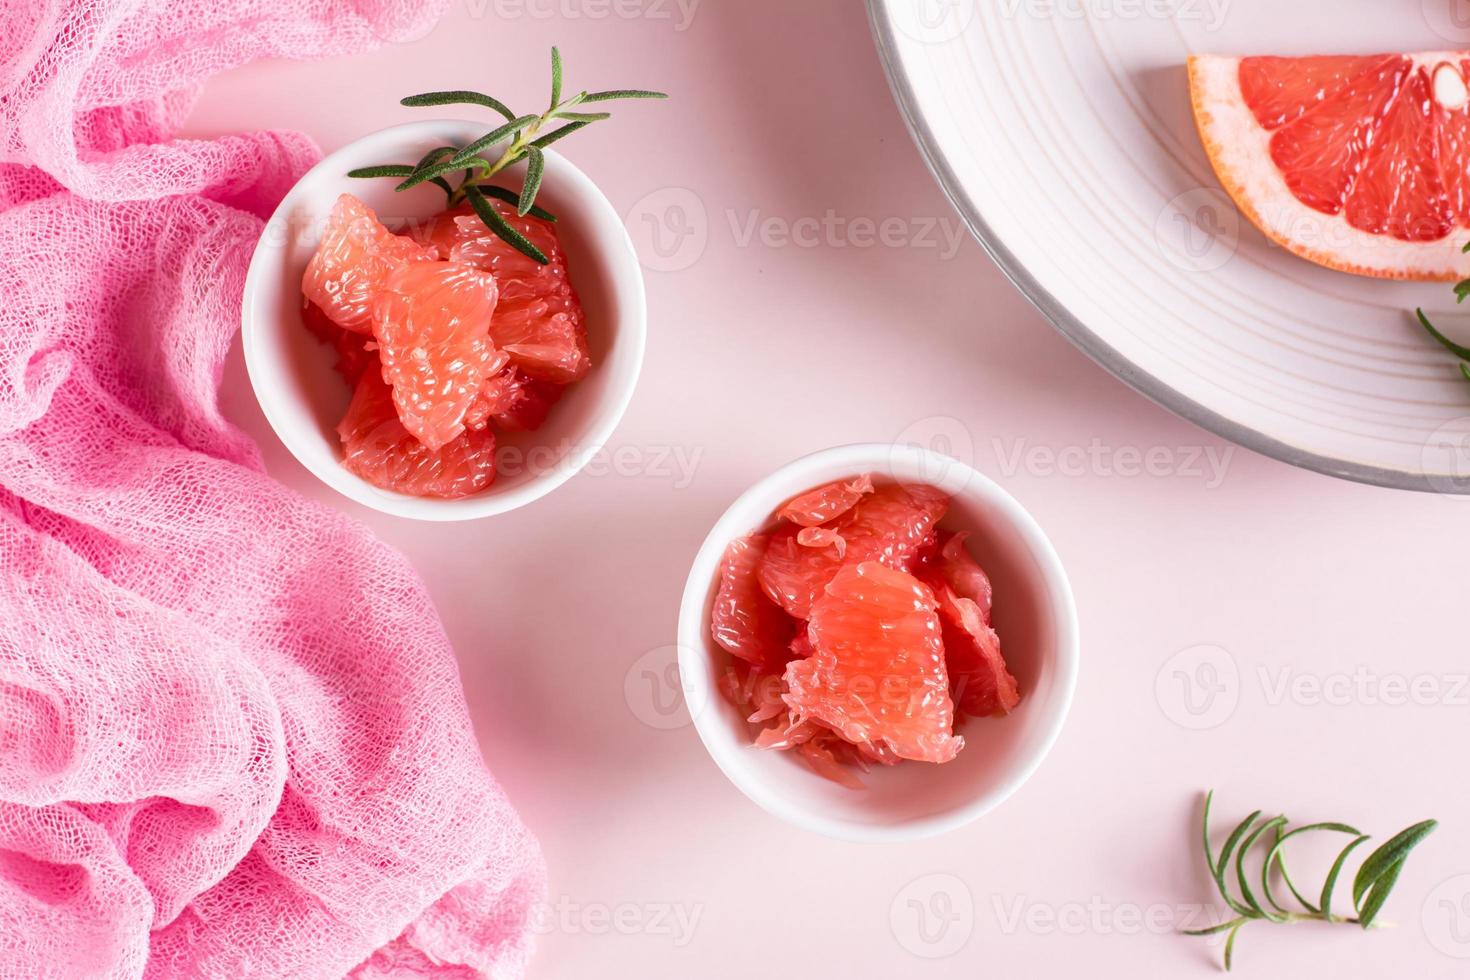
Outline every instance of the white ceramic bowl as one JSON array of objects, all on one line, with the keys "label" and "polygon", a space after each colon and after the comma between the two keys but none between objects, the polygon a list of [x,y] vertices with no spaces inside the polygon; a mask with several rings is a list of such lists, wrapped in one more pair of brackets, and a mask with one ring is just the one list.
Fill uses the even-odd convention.
[{"label": "white ceramic bowl", "polygon": [[[300,279],[337,197],[346,190],[363,199],[394,230],[443,210],[444,193],[428,184],[397,194],[392,179],[351,179],[344,175],[353,168],[386,163],[413,163],[434,146],[467,143],[491,128],[487,122],[433,120],[397,126],[370,134],[333,153],[303,176],[274,213],[254,254],[246,281],[242,314],[243,347],[250,379],[267,419],[292,454],[323,482],[359,503],[390,514],[420,520],[457,521],[503,513],[533,501],[565,482],[605,445],[631,399],[642,364],[646,339],[646,304],[641,267],[619,214],[591,180],[562,156],[547,150],[544,183],[537,202],[559,216],[558,234],[568,256],[569,274],[586,310],[593,371],[567,391],[539,431],[496,436],[503,466],[494,484],[481,494],[458,500],[418,498],[381,490],[342,467],[337,427],[350,398],[350,390],[333,369],[334,353],[302,326]],[[520,174],[511,169],[506,186],[519,188]]]},{"label": "white ceramic bowl", "polygon": [[[913,445],[869,444],[839,447],[801,458],[768,476],[742,495],[715,525],[694,562],[682,601],[679,624],[679,663],[685,695],[698,732],[717,764],[742,792],[771,813],[801,827],[838,839],[865,841],[905,840],[931,836],[968,824],[1006,799],[1037,769],[1060,732],[1073,696],[1079,661],[1078,625],[1072,591],[1057,554],[1034,519],[1004,490],[969,465]],[[722,554],[731,540],[769,525],[780,506],[794,496],[831,481],[865,473],[906,483],[928,483],[954,497],[943,527],[970,531],[969,548],[994,582],[994,620],[1008,664],[1022,689],[1022,702],[1004,719],[971,719],[962,730],[967,744],[954,761],[941,765],[907,762],[892,768],[876,767],[862,777],[867,788],[853,791],[821,778],[788,753],[756,749],[751,744],[751,727],[715,688],[730,657],[710,639],[710,613]]]}]

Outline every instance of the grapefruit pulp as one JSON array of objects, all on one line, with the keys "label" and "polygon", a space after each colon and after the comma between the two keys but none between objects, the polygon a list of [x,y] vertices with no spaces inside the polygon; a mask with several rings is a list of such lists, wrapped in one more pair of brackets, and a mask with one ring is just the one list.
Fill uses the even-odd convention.
[{"label": "grapefruit pulp", "polygon": [[718,689],[757,729],[751,740],[757,748],[791,753],[819,775],[850,788],[861,787],[856,771],[908,761],[942,763],[952,760],[965,743],[954,731],[958,715],[1000,716],[1015,708],[1022,695],[1002,656],[999,636],[991,624],[992,585],[967,548],[965,535],[937,527],[949,509],[949,497],[930,486],[881,483],[864,476],[831,483],[796,497],[778,511],[770,527],[733,541],[724,554],[711,612],[711,635],[731,658]]},{"label": "grapefruit pulp", "polygon": [[520,218],[497,201],[495,207],[551,260],[543,267],[491,234],[466,208],[443,213],[412,229],[412,236],[393,234],[363,202],[346,193],[335,202],[318,249],[309,260],[302,278],[304,327],[337,352],[336,369],[354,394],[339,429],[346,468],[381,488],[419,496],[460,497],[486,489],[495,478],[495,431],[532,431],[543,425],[567,386],[582,378],[591,367],[583,309],[568,276],[566,259],[552,223],[535,217]]}]

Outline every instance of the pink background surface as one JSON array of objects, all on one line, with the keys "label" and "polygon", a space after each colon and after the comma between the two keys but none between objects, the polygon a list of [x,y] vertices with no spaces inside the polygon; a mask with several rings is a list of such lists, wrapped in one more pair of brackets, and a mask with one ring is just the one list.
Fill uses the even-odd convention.
[{"label": "pink background surface", "polygon": [[[1213,896],[1194,842],[1202,789],[1217,787],[1222,821],[1262,806],[1300,820],[1346,819],[1381,837],[1427,815],[1446,822],[1412,859],[1384,915],[1399,927],[1365,937],[1346,927],[1247,927],[1236,948],[1241,975],[1451,976],[1470,946],[1470,833],[1461,760],[1470,705],[1463,629],[1469,502],[1347,485],[1235,449],[1146,402],[1075,351],[1040,318],[969,239],[931,181],[893,105],[857,0],[716,0],[643,5],[597,0],[463,0],[424,38],[347,61],[256,65],[212,81],[189,131],[202,136],[255,127],[298,127],[330,150],[366,131],[418,117],[395,100],[415,90],[479,86],[522,106],[544,100],[546,49],[561,44],[573,87],[653,86],[677,95],[669,104],[633,104],[562,146],[626,215],[649,268],[650,344],[642,385],[611,447],[622,450],[619,472],[587,473],[527,509],[472,525],[432,526],[382,517],[337,498],[289,457],[257,409],[237,352],[225,380],[226,410],[261,441],[272,473],[297,490],[353,512],[413,558],[433,590],[456,646],[485,757],[547,849],[553,885],[533,977],[1058,976],[1084,963],[1092,976],[1216,976],[1219,948],[1172,932]],[[780,824],[742,797],[710,762],[692,728],[662,716],[643,671],[666,664],[688,565],[714,519],[752,481],[799,454],[837,444],[903,435],[943,441],[1010,489],[1047,529],[1073,577],[1084,634],[1082,678],[1068,726],[1047,764],[1009,803],[968,829],[925,843],[866,847],[829,841]],[[697,232],[661,258],[653,247],[650,218]]]}]

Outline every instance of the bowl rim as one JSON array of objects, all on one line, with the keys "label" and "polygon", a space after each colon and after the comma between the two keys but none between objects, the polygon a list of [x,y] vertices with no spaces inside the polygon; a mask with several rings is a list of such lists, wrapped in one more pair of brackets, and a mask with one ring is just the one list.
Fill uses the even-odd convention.
[{"label": "bowl rim", "polygon": [[1032,750],[1005,773],[996,786],[943,813],[913,818],[886,827],[822,816],[776,792],[736,762],[736,753],[750,749],[729,731],[713,711],[691,710],[694,728],[716,765],[745,796],[774,816],[809,831],[835,839],[861,843],[894,842],[934,837],[970,824],[1008,799],[1039,769],[1060,736],[1074,699],[1080,665],[1079,625],[1074,593],[1058,553],[1034,517],[1005,489],[967,463],[915,444],[855,443],[803,455],[767,474],[736,498],[715,522],[695,556],[682,596],[678,624],[677,655],[685,700],[703,705],[718,697],[709,663],[705,621],[710,590],[728,542],[752,529],[729,527],[752,504],[769,503],[766,511],[773,514],[784,500],[771,499],[770,487],[797,473],[845,464],[855,474],[866,471],[951,472],[963,479],[962,491],[997,508],[1031,551],[1046,585],[1056,596],[1050,608],[1062,614],[1052,618],[1057,634],[1055,663],[1057,696],[1043,719],[1040,739]]},{"label": "bowl rim", "polygon": [[[512,489],[497,493],[493,485],[477,495],[451,500],[395,494],[376,487],[339,464],[323,468],[308,461],[302,436],[290,425],[272,395],[262,394],[272,370],[261,347],[251,309],[267,278],[272,248],[267,242],[269,228],[284,220],[302,184],[326,171],[343,171],[343,162],[369,144],[422,139],[448,140],[483,131],[485,123],[455,118],[436,118],[393,125],[366,133],[325,156],[294,182],[266,222],[252,254],[243,289],[240,318],[242,350],[252,391],[273,432],[302,467],[327,486],[356,503],[391,516],[427,522],[455,522],[481,519],[514,511],[551,493],[581,471],[608,442],[630,406],[642,372],[647,346],[647,297],[642,265],[621,214],[593,180],[566,157],[549,148],[545,151],[548,172],[555,170],[561,182],[557,191],[583,200],[615,217],[614,249],[604,258],[624,274],[607,277],[625,310],[614,326],[620,342],[630,345],[631,369],[623,383],[608,388],[607,403],[563,463],[536,474]],[[343,191],[350,188],[344,175]]]}]

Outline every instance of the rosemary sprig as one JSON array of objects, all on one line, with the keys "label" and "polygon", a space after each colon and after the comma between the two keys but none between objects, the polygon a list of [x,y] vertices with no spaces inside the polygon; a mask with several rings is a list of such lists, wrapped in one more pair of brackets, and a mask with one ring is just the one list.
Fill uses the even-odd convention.
[{"label": "rosemary sprig", "polygon": [[[1461,360],[1459,367],[1463,377],[1470,381],[1470,349],[1449,339],[1435,327],[1421,308],[1416,308],[1416,315],[1419,322],[1434,339]],[[1454,287],[1457,304],[1462,303],[1470,293],[1470,277],[1457,283]],[[1470,243],[1466,243],[1461,252],[1470,253]]]},{"label": "rosemary sprig", "polygon": [[[1184,932],[1194,937],[1226,933],[1223,962],[1227,972],[1232,966],[1235,940],[1240,929],[1253,920],[1282,924],[1314,921],[1358,925],[1367,930],[1374,923],[1395,884],[1409,853],[1437,827],[1437,821],[1427,820],[1407,828],[1372,852],[1361,864],[1353,880],[1352,893],[1355,915],[1347,916],[1332,912],[1333,891],[1351,853],[1369,838],[1350,825],[1336,822],[1314,823],[1291,829],[1284,815],[1262,820],[1262,811],[1252,812],[1228,834],[1217,859],[1211,851],[1209,822],[1214,791],[1206,796],[1202,826],[1203,850],[1208,871],[1232,916],[1216,925]],[[1324,882],[1316,905],[1301,894],[1287,872],[1285,846],[1290,839],[1309,833],[1323,831],[1349,835],[1352,839],[1338,854]],[[1268,840],[1260,875],[1260,897],[1252,888],[1245,864],[1248,855],[1262,840]],[[1277,870],[1301,911],[1292,911],[1282,905],[1273,892],[1273,869]],[[1238,898],[1226,883],[1233,857]]]},{"label": "rosemary sprig", "polygon": [[[431,150],[415,164],[392,164],[354,169],[347,176],[355,178],[400,178],[395,191],[404,191],[424,183],[433,183],[445,192],[449,208],[466,202],[490,231],[538,263],[547,264],[547,257],[488,203],[492,197],[514,205],[518,214],[555,222],[556,216],[535,204],[545,173],[545,148],[593,123],[610,118],[610,112],[580,112],[580,105],[627,99],[665,99],[665,93],[636,89],[581,92],[564,98],[564,66],[559,48],[551,48],[551,96],[547,110],[539,115],[518,115],[499,99],[471,90],[436,91],[402,98],[401,104],[410,107],[472,105],[490,108],[507,121],[462,147],[444,146]],[[490,182],[495,176],[523,159],[527,162],[526,175],[518,192]],[[458,174],[457,187],[449,181]],[[505,144],[496,154],[493,148]]]}]

